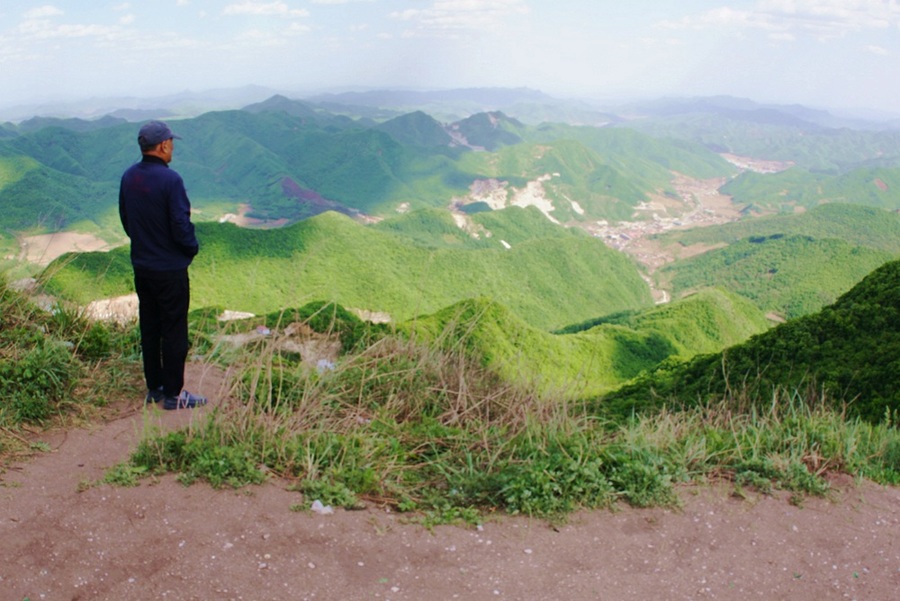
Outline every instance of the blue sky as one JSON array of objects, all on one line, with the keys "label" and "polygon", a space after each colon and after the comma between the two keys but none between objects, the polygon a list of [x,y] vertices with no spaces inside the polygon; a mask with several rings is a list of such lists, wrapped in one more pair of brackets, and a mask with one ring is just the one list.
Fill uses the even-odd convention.
[{"label": "blue sky", "polygon": [[688,96],[728,94],[766,102],[796,103],[833,108],[873,108],[900,113],[900,0],[159,0],[149,1],[94,0],[0,1],[0,107],[29,102],[111,96],[154,96],[254,84],[299,94],[339,88],[384,88],[431,89],[484,86],[532,87],[560,97],[586,97],[609,100],[666,95]]}]

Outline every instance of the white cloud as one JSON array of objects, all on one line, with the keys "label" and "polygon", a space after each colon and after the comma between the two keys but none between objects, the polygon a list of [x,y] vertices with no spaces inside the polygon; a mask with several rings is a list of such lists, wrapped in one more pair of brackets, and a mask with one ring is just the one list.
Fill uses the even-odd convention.
[{"label": "white cloud", "polygon": [[835,27],[866,28],[883,28],[900,19],[900,5],[891,0],[761,0],[758,8],[762,12],[789,17],[795,17],[800,21],[819,21]]},{"label": "white cloud", "polygon": [[787,32],[776,32],[769,35],[769,39],[776,41],[783,42],[793,42],[797,40],[797,38],[794,34]]},{"label": "white cloud", "polygon": [[49,5],[38,7],[27,11],[24,15],[25,19],[31,20],[36,19],[40,19],[63,15],[64,13],[60,8]]},{"label": "white cloud", "polygon": [[309,11],[302,9],[292,9],[285,2],[277,1],[267,3],[255,2],[249,0],[243,2],[231,4],[224,8],[223,13],[230,16],[239,15],[264,16],[278,16],[305,17],[309,16]]},{"label": "white cloud", "polygon": [[867,51],[873,54],[881,56],[886,56],[890,55],[890,51],[883,47],[875,45],[868,45],[866,48]]},{"label": "white cloud", "polygon": [[[45,5],[28,11],[24,14],[24,18],[13,31],[19,43],[35,40],[89,38],[108,41],[121,38],[122,32],[121,27],[96,24],[82,24],[60,23],[53,18],[66,14],[61,10],[51,5]],[[127,24],[128,16],[121,18],[120,23]],[[127,5],[121,5],[113,9],[117,10],[128,7]]]},{"label": "white cloud", "polygon": [[32,20],[22,22],[17,29],[18,33],[27,38],[38,39],[69,38],[82,38],[86,37],[105,38],[115,37],[119,30],[115,27],[87,24],[88,25],[75,24],[54,25],[48,21],[42,20]]},{"label": "white cloud", "polygon": [[243,32],[235,38],[235,42],[254,46],[271,46],[282,45],[284,42],[282,38],[274,35],[270,32],[258,29],[251,29]]},{"label": "white cloud", "polygon": [[840,37],[852,32],[873,29],[884,29],[894,25],[900,25],[900,4],[892,0],[760,0],[754,7],[745,10],[722,7],[675,21],[663,21],[658,26],[673,29],[703,29],[729,27],[766,30],[773,33],[772,39],[794,39],[795,35],[811,35],[820,39]]},{"label": "white cloud", "polygon": [[734,9],[729,7],[724,7],[711,10],[699,15],[688,16],[676,21],[664,21],[656,24],[660,27],[670,29],[715,29],[727,27],[770,29],[769,30],[779,29],[777,23],[767,14],[743,10]]},{"label": "white cloud", "polygon": [[391,13],[392,18],[410,23],[415,31],[407,31],[405,35],[411,35],[441,32],[460,32],[470,30],[482,31],[495,29],[502,25],[505,20],[515,15],[527,14],[530,10],[523,0],[434,0],[430,7],[422,9],[408,9]]},{"label": "white cloud", "polygon": [[285,30],[288,35],[295,35],[304,34],[309,32],[313,29],[309,26],[304,24],[298,23],[291,23],[289,27]]}]

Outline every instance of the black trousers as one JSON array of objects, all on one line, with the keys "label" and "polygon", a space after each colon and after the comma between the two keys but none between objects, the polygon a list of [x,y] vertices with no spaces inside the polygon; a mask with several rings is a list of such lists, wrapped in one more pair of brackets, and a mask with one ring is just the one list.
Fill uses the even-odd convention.
[{"label": "black trousers", "polygon": [[167,396],[177,396],[184,386],[184,368],[189,346],[187,317],[190,299],[188,269],[169,272],[154,272],[135,269],[134,280],[139,303],[139,316],[144,373],[148,390],[162,389]]}]

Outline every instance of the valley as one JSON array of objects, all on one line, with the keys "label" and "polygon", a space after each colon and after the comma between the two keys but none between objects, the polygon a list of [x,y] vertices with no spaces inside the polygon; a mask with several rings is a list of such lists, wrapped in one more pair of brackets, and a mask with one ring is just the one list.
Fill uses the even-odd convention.
[{"label": "valley", "polygon": [[[681,248],[664,247],[654,241],[653,236],[672,230],[711,226],[738,220],[743,215],[730,197],[718,191],[725,182],[724,178],[700,179],[675,173],[671,184],[677,191],[677,198],[658,193],[636,207],[633,221],[611,222],[604,221],[588,222],[571,221],[566,226],[580,228],[601,239],[610,247],[628,253],[651,272],[662,265],[703,251],[705,247]],[[472,183],[466,203],[484,202],[493,210],[501,210],[508,206],[537,207],[551,223],[561,224],[553,215],[555,207],[542,185],[560,174],[547,174],[527,183],[522,189],[511,189],[496,180],[477,180]],[[67,252],[107,251],[114,246],[94,235],[68,231],[20,237],[21,252],[18,259],[43,268]],[[233,223],[243,228],[268,229],[284,227],[291,222],[285,218],[267,220],[247,216],[253,209],[250,203],[241,203],[237,213],[226,213],[215,219],[220,223]],[[461,229],[474,231],[462,210],[460,199],[454,198],[448,207]],[[361,223],[373,223],[381,220],[375,216],[356,215]],[[576,211],[583,214],[577,199],[568,199]],[[741,163],[748,166],[765,163],[743,158]],[[408,204],[397,212],[409,211]]]},{"label": "valley", "polygon": [[[180,119],[177,169],[188,185],[201,252],[191,266],[189,387],[210,397],[209,408],[173,413],[145,405],[132,270],[115,211],[116,180],[134,157],[134,123],[46,123],[8,128],[0,148],[0,242],[16,277],[0,283],[0,457],[39,451],[30,435],[44,428],[97,421],[126,412],[145,424],[130,437],[113,434],[119,451],[93,466],[89,478],[68,459],[66,485],[81,497],[113,503],[132,489],[146,496],[161,485],[171,505],[226,511],[228,498],[250,500],[230,541],[208,549],[217,563],[245,545],[240,528],[271,519],[299,524],[387,514],[387,530],[421,523],[425,540],[443,523],[477,535],[548,519],[552,538],[567,518],[577,532],[601,510],[634,506],[659,517],[714,481],[730,499],[713,510],[732,516],[747,505],[790,508],[792,523],[833,496],[836,482],[899,483],[900,343],[900,134],[888,128],[838,129],[785,117],[792,107],[709,110],[723,99],[630,108],[631,121],[610,115],[602,127],[522,121],[492,109],[444,125],[425,113],[368,112],[358,105],[341,112],[281,97],[246,109]],[[311,555],[292,573],[279,558],[296,556],[297,536],[278,541],[264,533],[241,563],[274,587],[292,574],[304,579],[332,564]],[[148,537],[123,536],[114,528],[99,542],[98,553],[120,541],[152,539],[159,522],[145,508]],[[51,541],[72,512],[64,507],[46,525],[41,515],[28,527]],[[146,571],[122,575],[120,596],[151,589]],[[876,574],[855,558],[840,560],[854,587]],[[783,585],[809,581],[812,566],[786,563]],[[365,556],[352,566],[380,579],[387,573]],[[171,562],[163,563],[159,592],[172,580]],[[274,491],[279,501],[267,511],[256,501]],[[767,514],[754,523],[784,528]],[[174,430],[153,426],[163,412]],[[538,557],[541,547],[530,545],[520,556]],[[547,588],[548,598],[560,593],[558,577]],[[592,530],[588,546],[610,537]],[[646,566],[648,545],[632,559]],[[597,597],[596,581],[579,597]],[[133,510],[121,523],[134,532]],[[28,287],[18,286],[27,260]],[[825,539],[807,545],[819,554]]]},{"label": "valley", "polygon": [[[518,189],[498,180],[474,180],[465,198],[454,197],[448,207],[455,224],[466,236],[491,238],[494,233],[476,222],[463,209],[468,204],[479,201],[497,212],[509,207],[535,208],[553,225],[583,229],[612,249],[630,255],[645,271],[641,274],[656,304],[671,302],[673,295],[669,282],[654,275],[661,267],[725,247],[725,243],[675,244],[661,236],[666,233],[704,228],[765,216],[760,210],[748,217],[742,207],[721,191],[727,178],[701,178],[675,173],[670,183],[674,193],[657,192],[649,195],[649,200],[638,204],[632,214],[633,220],[615,222],[574,220],[562,225],[553,215],[557,207],[547,193],[545,184],[561,177],[559,173],[546,174],[528,182]],[[91,235],[71,232],[22,237],[20,259],[42,268],[66,252],[109,251],[113,246]],[[91,300],[86,307],[87,315],[122,322],[136,316],[136,300],[132,294]],[[241,203],[236,214],[228,213],[216,219],[219,223],[231,223],[250,230],[270,230],[283,228],[291,224],[288,219],[260,219],[247,217],[253,210],[249,203]],[[787,168],[787,164],[731,155],[722,156],[740,169],[761,173],[774,173]],[[380,309],[360,308],[353,311],[365,319],[372,314],[377,321],[391,320],[390,314]],[[354,211],[356,221],[362,224],[379,223],[383,218]],[[577,199],[565,198],[578,215],[585,213]],[[493,243],[509,250],[511,246],[505,239],[495,239]],[[402,215],[410,210],[407,202],[397,209]],[[782,316],[773,311],[769,319],[782,320]],[[202,211],[196,211],[198,217],[209,219]]]},{"label": "valley", "polygon": [[[658,240],[658,235],[670,231],[713,226],[736,221],[746,217],[744,211],[745,207],[735,203],[731,197],[720,190],[728,182],[726,178],[701,179],[675,173],[672,184],[677,193],[674,197],[656,193],[649,202],[639,204],[634,215],[645,217],[639,220],[611,224],[601,223],[585,226],[590,233],[601,238],[611,247],[629,254],[652,273],[661,266],[679,259],[695,256],[717,247],[700,244],[688,246],[661,244]],[[787,162],[766,160],[723,153],[721,157],[742,170],[763,174],[783,172],[792,165]],[[758,210],[753,216],[760,217],[766,214]]]},{"label": "valley", "polygon": [[[741,213],[728,196],[718,191],[725,181],[721,178],[701,180],[677,173],[671,183],[678,193],[676,197],[656,193],[649,202],[641,203],[634,213],[635,220],[617,223],[572,221],[567,226],[583,229],[613,249],[628,254],[648,271],[644,277],[656,302],[666,302],[671,299],[670,291],[656,288],[651,275],[662,265],[715,248],[699,244],[688,247],[661,244],[655,236],[673,230],[711,226],[741,219]],[[547,195],[542,184],[560,174],[549,174],[527,183],[521,190],[510,190],[499,182],[477,181],[472,184],[468,202],[486,202],[495,212],[510,206],[537,208],[551,223],[562,225],[553,217],[554,203]],[[68,252],[108,251],[113,247],[92,235],[69,232],[53,233],[22,238],[23,259],[40,267],[45,267],[55,259]],[[120,297],[92,300],[86,308],[88,314],[98,318],[126,321],[136,315],[136,300],[132,294]],[[233,223],[242,228],[267,230],[282,228],[290,224],[287,219],[268,220],[256,219],[246,216],[252,209],[248,203],[243,203],[236,214],[227,213],[216,220],[220,223]],[[488,231],[474,224],[469,216],[460,210],[457,198],[449,206],[458,228],[472,236],[493,235]],[[357,220],[363,223],[375,223],[381,219],[357,214]],[[377,314],[379,320],[385,320],[384,312],[360,310],[359,315]],[[506,240],[496,240],[497,244],[510,248]],[[573,205],[578,206],[577,200],[569,200]]]},{"label": "valley", "polygon": [[721,193],[719,189],[726,181],[721,178],[703,180],[677,174],[671,183],[679,193],[677,199],[657,194],[648,202],[639,204],[634,215],[644,217],[640,220],[612,223],[601,222],[584,226],[591,234],[600,238],[612,248],[625,252],[647,268],[650,273],[663,265],[684,257],[704,252],[708,247],[680,248],[662,245],[655,239],[657,235],[674,230],[680,230],[717,225],[739,220],[742,216],[741,209],[733,203],[730,197]]},{"label": "valley", "polygon": [[[701,179],[675,173],[671,183],[677,194],[669,195],[657,192],[650,195],[650,200],[636,205],[632,220],[620,222],[571,220],[565,226],[583,229],[613,249],[626,253],[646,269],[649,275],[645,277],[657,302],[665,302],[671,298],[669,291],[655,288],[651,275],[661,266],[679,259],[702,253],[716,247],[699,244],[688,247],[662,244],[657,238],[659,234],[678,229],[684,230],[723,224],[741,219],[743,215],[740,207],[733,203],[731,197],[720,192],[720,188],[725,184],[726,178]],[[462,209],[467,204],[481,202],[496,211],[510,206],[537,207],[551,223],[563,225],[553,215],[557,207],[547,194],[543,184],[561,176],[556,174],[546,174],[529,182],[519,190],[495,180],[477,180],[471,185],[469,195],[463,199],[455,197],[449,207],[458,226],[474,236],[482,235]],[[742,157],[739,162],[744,168],[764,170],[777,168],[770,163]],[[567,199],[577,214],[584,215],[579,199]],[[738,157],[728,157],[737,164]],[[507,242],[500,240],[501,245],[508,246]]]},{"label": "valley", "polygon": [[[241,110],[208,113],[179,122],[184,137],[175,166],[187,182],[204,248],[196,263],[196,304],[258,314],[318,298],[331,298],[364,314],[400,320],[481,295],[493,295],[535,327],[552,329],[596,318],[606,312],[636,310],[714,285],[751,296],[769,315],[781,318],[824,305],[894,250],[895,217],[850,207],[871,206],[877,211],[900,207],[893,190],[900,189],[900,140],[888,130],[831,130],[778,117],[784,109],[744,104],[742,111],[715,111],[716,100],[628,109],[629,119],[602,119],[603,127],[561,122],[529,123],[492,107],[442,123],[423,110],[379,113],[377,123],[357,106],[345,111],[278,96]],[[29,236],[5,241],[6,265],[50,283],[63,296],[102,315],[130,311],[128,263],[115,241],[124,241],[114,215],[116,179],[132,160],[133,124],[111,121],[96,124],[49,120],[36,127],[13,130],[1,144],[0,166],[17,175],[0,180],[0,224],[6,233],[29,231]],[[822,291],[785,261],[788,250],[799,255],[790,259],[829,280]],[[771,243],[748,246],[740,259],[729,248],[749,238]],[[765,282],[767,293],[755,292],[746,282]],[[73,250],[71,269],[57,258]],[[817,206],[847,206],[827,214]],[[721,266],[740,260],[741,270]],[[806,238],[781,239],[787,231]]]}]

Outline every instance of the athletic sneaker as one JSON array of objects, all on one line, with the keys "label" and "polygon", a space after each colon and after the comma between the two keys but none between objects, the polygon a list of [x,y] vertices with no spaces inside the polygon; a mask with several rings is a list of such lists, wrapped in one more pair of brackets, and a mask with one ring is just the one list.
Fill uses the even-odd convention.
[{"label": "athletic sneaker", "polygon": [[162,386],[157,389],[151,390],[147,393],[145,400],[145,404],[157,403],[162,401],[167,397],[163,391]]},{"label": "athletic sneaker", "polygon": [[189,408],[193,408],[207,404],[207,398],[199,395],[195,395],[183,389],[182,391],[178,396],[172,397],[166,397],[164,400],[163,406],[165,410],[173,410]]}]

